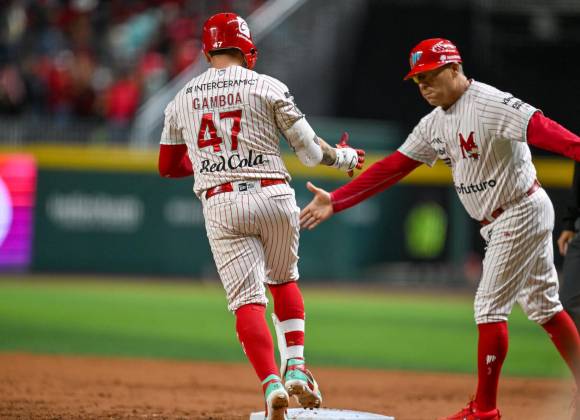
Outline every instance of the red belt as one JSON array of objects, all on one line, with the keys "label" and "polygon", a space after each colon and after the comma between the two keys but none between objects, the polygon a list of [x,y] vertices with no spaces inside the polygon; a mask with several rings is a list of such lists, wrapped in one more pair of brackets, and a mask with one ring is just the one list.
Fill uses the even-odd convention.
[{"label": "red belt", "polygon": [[[228,182],[208,189],[205,193],[206,200],[215,195],[222,193],[229,192],[234,192],[234,183]],[[282,184],[286,184],[286,180],[282,179],[261,179],[260,182],[261,187],[265,187]],[[243,185],[244,183],[242,182],[238,185]],[[252,180],[247,182],[253,182]]]},{"label": "red belt", "polygon": [[[492,216],[493,220],[484,219],[480,221],[481,226],[485,226],[489,224],[494,220],[498,218],[505,210],[504,208],[500,207],[499,207],[491,213],[491,218]],[[541,186],[541,185],[538,180],[534,180],[534,182],[530,188],[526,193],[526,196],[530,196],[534,194]]]}]

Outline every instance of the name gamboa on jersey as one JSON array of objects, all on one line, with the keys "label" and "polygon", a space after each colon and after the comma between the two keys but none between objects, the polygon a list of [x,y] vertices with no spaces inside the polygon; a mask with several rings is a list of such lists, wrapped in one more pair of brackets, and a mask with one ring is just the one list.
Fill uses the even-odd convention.
[{"label": "name gamboa on jersey", "polygon": [[485,84],[473,81],[470,86],[455,104],[447,110],[437,107],[422,119],[398,150],[411,158],[433,166],[437,159],[443,160],[452,170],[455,190],[470,216],[478,221],[490,216],[493,211],[500,207],[519,200],[524,196],[536,178],[536,172],[531,160],[531,155],[527,142],[527,128],[529,120],[537,109],[507,93]]},{"label": "name gamboa on jersey", "polygon": [[194,169],[194,190],[197,195],[214,186],[233,181],[262,179],[266,178],[290,180],[290,176],[281,158],[279,143],[279,132],[288,128],[304,116],[296,106],[286,86],[278,80],[238,66],[232,66],[225,69],[212,68],[191,80],[165,109],[165,124],[160,143],[172,145],[186,144]]}]

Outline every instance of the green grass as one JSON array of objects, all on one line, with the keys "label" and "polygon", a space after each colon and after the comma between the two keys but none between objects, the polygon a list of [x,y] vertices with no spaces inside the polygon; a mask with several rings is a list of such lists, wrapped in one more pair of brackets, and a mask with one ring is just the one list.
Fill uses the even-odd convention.
[{"label": "green grass", "polygon": [[[0,279],[0,351],[24,351],[42,353],[84,354],[226,361],[246,360],[235,337],[234,318],[227,310],[223,290],[219,287],[202,285],[97,281],[82,278],[75,282],[51,282],[5,277]],[[312,364],[334,366],[457,372],[475,372],[476,330],[472,316],[471,297],[419,296],[351,291],[331,291],[304,287],[307,315],[307,357]],[[504,369],[505,374],[523,376],[567,377],[567,370],[544,331],[526,319],[518,308],[510,319],[510,350]]]}]

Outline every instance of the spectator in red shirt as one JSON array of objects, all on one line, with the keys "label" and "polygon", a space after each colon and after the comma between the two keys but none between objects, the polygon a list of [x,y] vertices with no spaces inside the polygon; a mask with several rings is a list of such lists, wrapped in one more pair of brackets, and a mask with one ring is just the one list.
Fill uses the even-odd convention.
[{"label": "spectator in red shirt", "polygon": [[131,126],[132,121],[138,108],[141,94],[139,85],[133,73],[126,72],[115,82],[114,82],[105,94],[105,115],[109,128],[110,140],[114,142],[126,142]]}]

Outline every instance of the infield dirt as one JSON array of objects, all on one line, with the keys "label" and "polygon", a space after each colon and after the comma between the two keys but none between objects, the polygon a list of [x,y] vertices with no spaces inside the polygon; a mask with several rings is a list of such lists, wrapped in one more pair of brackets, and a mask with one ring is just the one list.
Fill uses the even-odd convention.
[{"label": "infield dirt", "polygon": [[[0,419],[247,419],[251,412],[264,410],[259,385],[249,365],[199,362],[23,354],[19,353],[0,353]],[[475,387],[475,376],[450,374],[368,370],[340,369],[312,366],[323,393],[325,407],[357,410],[395,416],[397,420],[433,420],[439,416],[451,414],[467,402]],[[568,419],[573,383],[565,380],[508,377],[501,380],[499,405],[505,420],[553,420]]]}]

